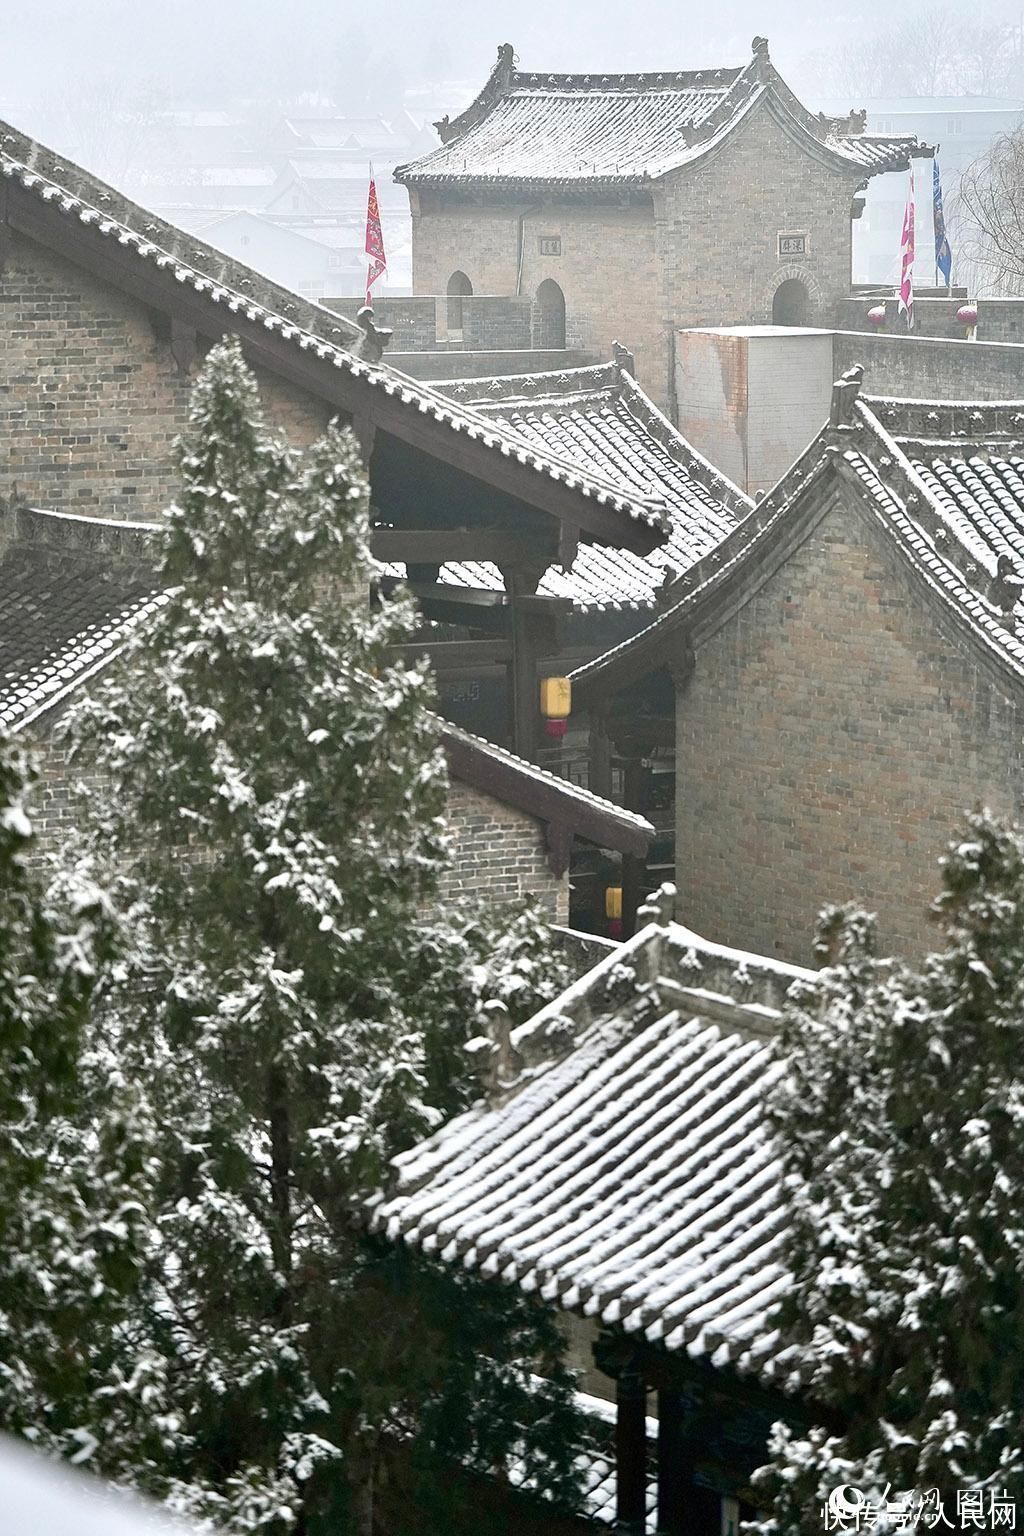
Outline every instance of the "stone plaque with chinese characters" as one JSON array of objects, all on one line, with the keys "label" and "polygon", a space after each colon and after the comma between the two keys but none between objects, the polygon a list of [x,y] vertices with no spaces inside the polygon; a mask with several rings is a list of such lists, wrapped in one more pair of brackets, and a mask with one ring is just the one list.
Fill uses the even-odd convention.
[{"label": "stone plaque with chinese characters", "polygon": [[805,233],[781,232],[778,235],[778,255],[780,259],[807,255],[807,237]]},{"label": "stone plaque with chinese characters", "polygon": [[561,256],[562,252],[560,236],[539,236],[539,253],[543,255]]}]

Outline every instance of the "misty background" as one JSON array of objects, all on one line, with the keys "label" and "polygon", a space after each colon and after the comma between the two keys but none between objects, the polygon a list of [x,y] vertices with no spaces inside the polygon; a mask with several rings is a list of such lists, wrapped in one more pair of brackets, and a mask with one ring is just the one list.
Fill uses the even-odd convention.
[{"label": "misty background", "polygon": [[[600,72],[744,65],[755,33],[768,36],[776,68],[810,108],[837,111],[879,103],[874,116],[892,131],[921,131],[886,115],[899,100],[973,97],[1024,110],[1024,13],[1016,6],[990,0],[968,12],[938,7],[905,13],[883,2],[808,6],[805,0],[744,1],[717,7],[682,5],[670,0],[496,0],[471,6],[448,0],[388,0],[357,6],[306,0],[51,0],[4,31],[0,116],[213,244],[313,296],[357,292],[365,266],[362,247],[368,161],[375,161],[389,260],[388,291],[410,291],[408,195],[390,182],[393,165],[425,153],[438,142],[430,123],[465,106],[487,78],[500,42],[511,41],[524,69]],[[896,210],[903,185],[870,193]],[[984,132],[994,134],[1011,120],[1003,116]]]}]

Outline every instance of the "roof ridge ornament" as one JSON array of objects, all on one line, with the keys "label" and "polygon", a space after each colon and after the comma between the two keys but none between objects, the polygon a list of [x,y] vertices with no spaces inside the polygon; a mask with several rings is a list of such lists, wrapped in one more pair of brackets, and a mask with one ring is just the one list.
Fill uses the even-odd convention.
[{"label": "roof ridge ornament", "polygon": [[830,408],[829,426],[835,428],[849,428],[853,426],[853,408],[859,396],[864,376],[864,367],[859,364],[854,364],[844,372],[840,378],[833,383]]},{"label": "roof ridge ornament", "polygon": [[766,83],[771,67],[771,63],[769,55],[769,45],[767,37],[757,35],[753,38],[751,43],[753,71],[761,83]]},{"label": "roof ridge ornament", "polygon": [[393,330],[387,327],[378,327],[375,323],[373,306],[363,305],[357,313],[356,321],[363,333],[362,337],[357,341],[353,349],[354,354],[366,363],[379,363],[382,359],[384,350],[392,340]]}]

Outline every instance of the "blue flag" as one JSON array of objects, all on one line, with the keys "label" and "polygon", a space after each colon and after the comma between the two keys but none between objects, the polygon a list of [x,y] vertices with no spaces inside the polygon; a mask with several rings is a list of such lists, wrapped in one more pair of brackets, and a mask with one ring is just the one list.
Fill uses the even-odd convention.
[{"label": "blue flag", "polygon": [[937,160],[933,160],[933,215],[935,246],[935,263],[937,271],[941,272],[946,286],[949,287],[951,283],[952,257],[945,227],[939,166]]}]

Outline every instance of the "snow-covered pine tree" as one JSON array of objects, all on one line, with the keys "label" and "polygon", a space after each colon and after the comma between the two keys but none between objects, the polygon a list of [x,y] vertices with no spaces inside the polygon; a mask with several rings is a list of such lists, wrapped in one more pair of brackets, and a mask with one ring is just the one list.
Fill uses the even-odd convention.
[{"label": "snow-covered pine tree", "polygon": [[66,888],[67,903],[45,899],[31,860],[34,834],[24,801],[34,774],[22,751],[0,734],[0,1429],[25,1436],[50,1452],[83,1462],[104,1449],[108,1420],[101,1398],[118,1380],[119,1333],[136,1280],[145,1238],[146,1144],[132,1098],[120,1085],[110,1054],[91,1030],[92,1011],[110,968],[115,927],[100,891],[78,883]]},{"label": "snow-covered pine tree", "polygon": [[[552,994],[561,981],[558,963],[538,964],[538,920],[510,918],[503,937],[482,920],[448,924],[422,915],[446,856],[444,772],[426,667],[393,664],[388,647],[409,637],[413,613],[404,599],[369,608],[368,489],[351,434],[334,429],[299,457],[268,431],[237,344],[213,348],[196,386],[180,458],[184,494],[169,514],[163,566],[170,597],[74,726],[79,748],[96,756],[113,786],[93,825],[92,856],[112,860],[137,935],[122,987],[119,1028],[126,1073],[146,1085],[161,1134],[160,1240],[146,1301],[147,1347],[135,1377],[146,1393],[130,1455],[138,1480],[174,1505],[240,1532],[370,1533],[382,1443],[406,1448],[423,1510],[452,1488],[449,1459],[493,1469],[536,1419],[544,1430],[526,1433],[529,1472],[556,1497],[573,1498],[571,1387],[546,1310],[493,1292],[382,1250],[364,1237],[360,1204],[385,1176],[388,1160],[472,1096],[463,1048],[488,985],[532,1003]],[[551,1385],[533,1393],[529,1373],[543,1357]],[[401,1529],[418,1529],[412,1504]],[[446,1528],[458,1529],[451,1498]]]},{"label": "snow-covered pine tree", "polygon": [[936,905],[947,946],[918,969],[874,958],[872,920],[844,908],[826,913],[819,936],[827,965],[813,994],[790,1012],[781,1041],[790,1068],[774,1103],[774,1121],[783,1149],[792,1219],[788,1243],[795,1284],[780,1321],[807,1365],[806,1400],[827,1410],[810,1432],[777,1431],[771,1464],[761,1475],[762,1490],[775,1504],[765,1533],[820,1532],[827,1493],[845,1483],[883,1506],[878,1529],[906,1529],[883,1502],[931,1495],[924,1525],[936,1526],[939,1499],[948,1523],[960,1529],[958,1494],[972,1494],[990,1526],[992,1497],[1024,1498],[1024,842],[1020,833],[979,812],[943,861],[943,888]]}]

